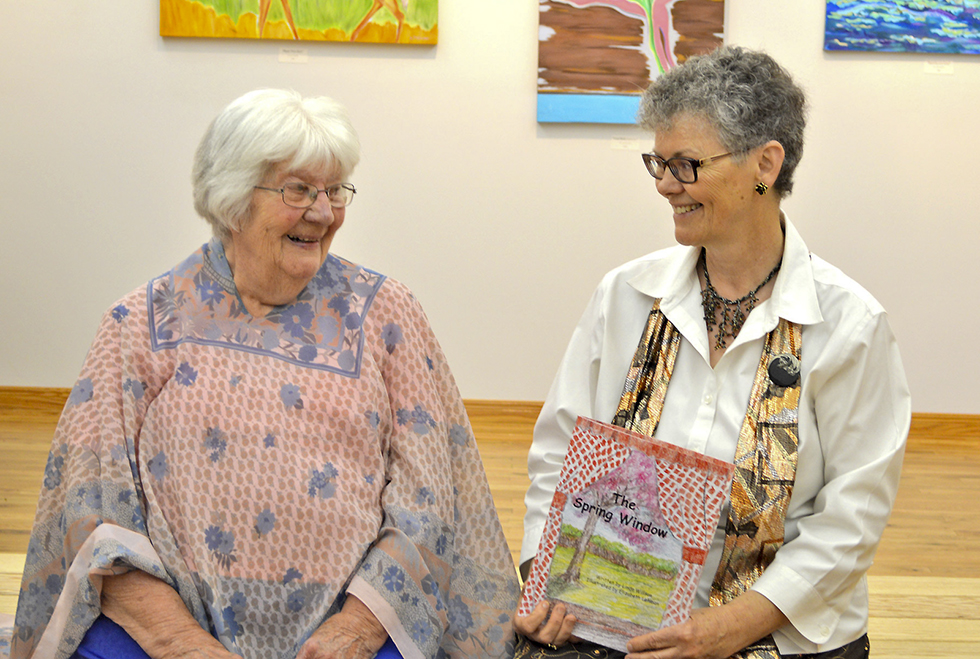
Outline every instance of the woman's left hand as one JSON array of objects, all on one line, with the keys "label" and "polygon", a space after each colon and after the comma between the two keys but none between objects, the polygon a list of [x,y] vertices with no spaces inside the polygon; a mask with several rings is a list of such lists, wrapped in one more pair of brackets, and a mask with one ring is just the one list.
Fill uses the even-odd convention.
[{"label": "woman's left hand", "polygon": [[296,659],[372,659],[387,640],[388,635],[385,629],[373,614],[362,602],[352,595],[348,595],[342,610],[324,621],[321,625],[302,646]]},{"label": "woman's left hand", "polygon": [[766,597],[752,591],[747,592],[723,606],[698,609],[693,610],[689,619],[682,623],[631,639],[627,645],[628,650],[627,659],[725,659],[771,633],[789,621]]}]

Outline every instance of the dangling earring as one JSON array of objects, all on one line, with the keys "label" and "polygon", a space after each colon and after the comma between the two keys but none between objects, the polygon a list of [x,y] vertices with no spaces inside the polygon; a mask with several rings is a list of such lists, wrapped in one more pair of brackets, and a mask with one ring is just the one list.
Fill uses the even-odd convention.
[{"label": "dangling earring", "polygon": [[757,193],[761,196],[765,195],[770,187],[763,182],[759,182],[754,188]]}]

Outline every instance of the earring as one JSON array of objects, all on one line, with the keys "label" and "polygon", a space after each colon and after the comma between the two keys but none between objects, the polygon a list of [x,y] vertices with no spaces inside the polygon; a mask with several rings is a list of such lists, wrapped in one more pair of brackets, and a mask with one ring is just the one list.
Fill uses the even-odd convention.
[{"label": "earring", "polygon": [[765,195],[770,187],[763,182],[759,182],[754,188],[757,193],[761,196]]}]

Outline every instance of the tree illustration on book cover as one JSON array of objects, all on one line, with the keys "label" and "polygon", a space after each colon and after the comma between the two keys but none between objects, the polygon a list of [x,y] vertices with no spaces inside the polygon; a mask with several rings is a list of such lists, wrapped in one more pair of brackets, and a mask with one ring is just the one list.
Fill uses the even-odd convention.
[{"label": "tree illustration on book cover", "polygon": [[527,615],[542,598],[563,602],[579,621],[574,631],[577,636],[624,651],[627,639],[688,618],[699,577],[721,509],[729,491],[733,465],[658,440],[589,419],[579,418],[569,446],[535,561],[527,581],[518,614]]}]

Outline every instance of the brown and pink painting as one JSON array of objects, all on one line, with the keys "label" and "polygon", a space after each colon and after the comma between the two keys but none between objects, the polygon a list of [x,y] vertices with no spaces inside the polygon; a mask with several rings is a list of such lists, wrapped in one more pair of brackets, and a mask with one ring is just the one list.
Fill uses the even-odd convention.
[{"label": "brown and pink painting", "polygon": [[538,121],[546,122],[634,123],[639,96],[653,78],[695,54],[707,52],[722,44],[724,32],[724,0],[607,0],[600,2],[588,0],[540,0],[539,6]]}]

